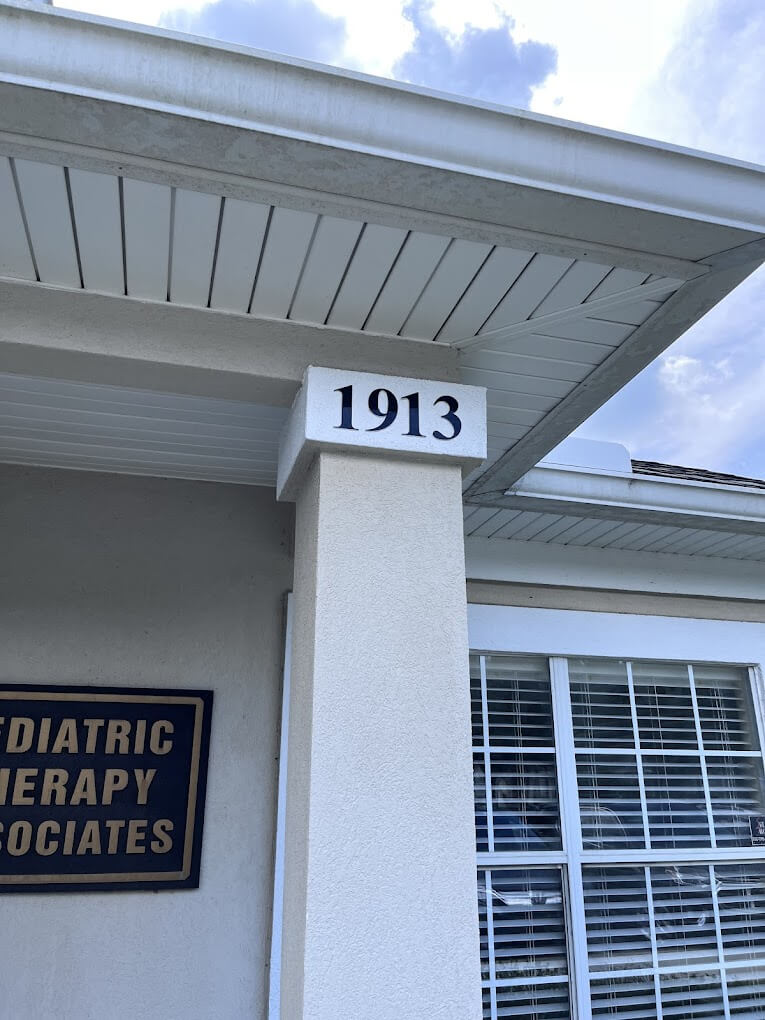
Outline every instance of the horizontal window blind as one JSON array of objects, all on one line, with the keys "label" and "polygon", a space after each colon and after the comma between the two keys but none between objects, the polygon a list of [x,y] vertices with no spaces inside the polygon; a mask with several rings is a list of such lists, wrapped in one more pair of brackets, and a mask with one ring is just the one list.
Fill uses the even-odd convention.
[{"label": "horizontal window blind", "polygon": [[473,654],[471,675],[484,1017],[555,1018],[566,1020],[578,1012],[616,1020],[693,1020],[765,1020],[765,778],[751,671],[736,666]]}]

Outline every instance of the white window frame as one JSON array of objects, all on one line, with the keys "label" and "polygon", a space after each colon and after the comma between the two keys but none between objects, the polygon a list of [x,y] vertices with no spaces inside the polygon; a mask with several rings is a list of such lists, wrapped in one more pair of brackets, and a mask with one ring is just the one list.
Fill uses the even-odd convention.
[{"label": "white window frame", "polygon": [[[763,666],[765,662],[765,624],[518,607],[472,604],[468,606],[469,643],[472,654],[504,654],[537,655],[549,660],[552,691],[559,801],[561,813],[562,852],[478,853],[478,868],[524,867],[544,865],[564,867],[568,885],[568,920],[571,939],[570,981],[572,1014],[579,1020],[592,1020],[589,967],[582,883],[582,864],[644,863],[647,868],[661,861],[725,863],[749,860],[765,860],[765,848],[739,848],[583,851],[576,784],[576,765],[567,658],[599,658],[740,666],[749,668],[756,724],[761,748],[765,751],[765,694],[763,686]],[[728,1001],[725,986],[726,963],[718,952],[725,1011],[728,1017]],[[485,688],[485,670],[482,665],[482,693]],[[657,1002],[657,1016],[661,1016],[661,1004]]]}]

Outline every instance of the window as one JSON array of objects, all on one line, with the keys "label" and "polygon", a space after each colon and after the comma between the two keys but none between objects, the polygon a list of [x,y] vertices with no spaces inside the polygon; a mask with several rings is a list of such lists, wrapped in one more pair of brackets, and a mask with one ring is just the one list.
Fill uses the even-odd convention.
[{"label": "window", "polygon": [[608,1020],[745,1020],[765,1020],[765,835],[765,778],[752,669],[735,666],[492,653],[471,655],[471,690],[483,1006],[485,1020]]}]

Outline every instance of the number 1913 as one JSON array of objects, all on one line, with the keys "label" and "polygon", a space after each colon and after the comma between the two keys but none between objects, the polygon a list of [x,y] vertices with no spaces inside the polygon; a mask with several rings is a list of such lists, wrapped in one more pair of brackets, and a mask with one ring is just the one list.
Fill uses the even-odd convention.
[{"label": "number 1913", "polygon": [[[390,428],[397,420],[399,413],[399,399],[387,388],[377,388],[370,392],[367,403],[370,413],[381,420],[378,424],[364,430],[368,432],[377,432]],[[439,429],[433,430],[432,435],[437,440],[447,441],[455,439],[462,431],[462,421],[458,414],[459,406],[458,400],[449,394],[437,397],[432,406],[445,405],[447,410],[438,416],[450,425],[451,433],[447,435]],[[401,403],[407,402],[408,430],[401,435],[424,438],[424,434],[420,430],[420,395],[416,392],[401,397]],[[359,431],[353,423],[353,385],[348,385],[335,389],[341,396],[340,422],[335,428]]]}]

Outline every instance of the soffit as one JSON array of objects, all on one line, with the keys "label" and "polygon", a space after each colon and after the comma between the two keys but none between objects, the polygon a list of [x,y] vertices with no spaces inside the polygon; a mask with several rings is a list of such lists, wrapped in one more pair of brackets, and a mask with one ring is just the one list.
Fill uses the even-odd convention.
[{"label": "soffit", "polygon": [[0,462],[245,484],[275,485],[279,438],[288,414],[287,409],[237,401],[179,395],[105,385],[85,384],[0,373]]},{"label": "soffit", "polygon": [[595,517],[553,514],[467,505],[465,509],[465,537],[489,537],[498,540],[515,539],[540,544],[669,553],[687,556],[706,556],[744,560],[765,561],[765,536],[682,526],[678,527],[662,523],[659,514],[655,524],[640,523]]},{"label": "soffit", "polygon": [[527,474],[492,505],[465,505],[464,515],[466,537],[522,541],[534,544],[557,545],[760,561],[765,559],[765,495],[761,482],[706,472],[694,471],[656,463],[633,461],[638,467],[644,463],[650,470],[627,473],[541,465]]},{"label": "soffit", "polygon": [[684,282],[680,279],[596,262],[249,201],[134,179],[23,159],[0,157],[0,214],[6,227],[0,236],[0,271],[5,278],[150,302],[233,313],[257,319],[275,319],[378,336],[439,343],[459,348],[461,380],[488,388],[489,459],[494,460],[530,432],[598,367],[612,357]]}]

